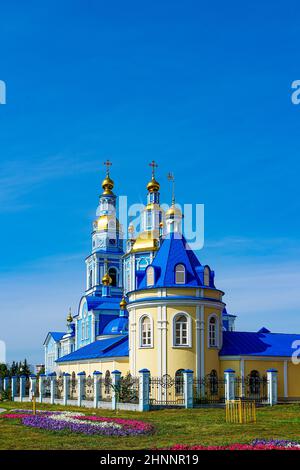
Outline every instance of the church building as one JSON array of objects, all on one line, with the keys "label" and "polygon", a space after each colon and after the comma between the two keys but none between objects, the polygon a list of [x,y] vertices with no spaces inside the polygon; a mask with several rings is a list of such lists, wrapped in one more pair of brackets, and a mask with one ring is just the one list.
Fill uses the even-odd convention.
[{"label": "church building", "polygon": [[233,369],[239,377],[254,376],[259,377],[264,375],[269,368],[278,370],[278,395],[283,398],[300,397],[300,369],[292,360],[295,342],[300,340],[300,335],[273,333],[264,327],[255,332],[235,331],[236,315],[228,313],[224,299],[224,293],[216,284],[214,271],[207,265],[202,265],[196,255],[190,248],[182,232],[183,215],[173,196],[171,207],[165,213],[160,206],[160,185],[156,179],[154,161],[152,165],[152,176],[147,186],[147,200],[141,218],[141,231],[137,235],[133,226],[129,225],[127,242],[123,243],[122,227],[116,216],[117,198],[113,191],[114,186],[107,161],[107,172],[102,184],[103,191],[100,197],[96,218],[93,223],[91,239],[91,253],[86,259],[86,283],[85,292],[79,302],[78,312],[73,317],[70,311],[67,317],[67,332],[49,331],[44,344],[46,372],[74,373],[83,372],[90,376],[95,371],[101,371],[106,376],[116,369],[136,377],[140,369],[148,368],[152,377],[175,376],[185,369],[192,369],[196,377],[202,378],[212,374],[222,378],[226,369]]}]

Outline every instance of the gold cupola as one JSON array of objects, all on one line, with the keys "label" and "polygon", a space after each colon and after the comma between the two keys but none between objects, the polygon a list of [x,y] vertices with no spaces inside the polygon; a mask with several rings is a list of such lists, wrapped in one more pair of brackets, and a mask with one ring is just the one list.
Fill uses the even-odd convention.
[{"label": "gold cupola", "polygon": [[123,295],[121,302],[120,300],[120,308],[121,310],[125,310],[127,306],[127,303]]},{"label": "gold cupola", "polygon": [[147,185],[147,189],[149,193],[155,193],[159,191],[160,187],[160,185],[155,178],[155,168],[159,167],[158,166],[154,160],[148,165],[152,167],[152,177],[150,181]]},{"label": "gold cupola", "polygon": [[73,321],[72,313],[71,312],[71,308],[69,308],[68,316],[67,317],[67,321],[68,323],[72,323]]},{"label": "gold cupola", "polygon": [[107,272],[102,278],[102,283],[104,286],[108,286],[112,284],[112,279]]}]

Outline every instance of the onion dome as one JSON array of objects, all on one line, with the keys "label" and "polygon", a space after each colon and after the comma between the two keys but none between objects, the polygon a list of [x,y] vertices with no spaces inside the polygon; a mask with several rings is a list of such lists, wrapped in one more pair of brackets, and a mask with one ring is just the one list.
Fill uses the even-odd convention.
[{"label": "onion dome", "polygon": [[154,176],[153,175],[151,180],[147,185],[147,189],[150,193],[157,192],[159,191],[160,187],[160,185],[156,180]]},{"label": "onion dome", "polygon": [[178,217],[182,218],[182,213],[179,207],[178,207],[174,204],[172,204],[172,205],[168,211],[166,211],[166,214],[165,214],[167,218],[171,218]]},{"label": "onion dome", "polygon": [[69,308],[69,310],[67,320],[68,323],[72,323],[73,321],[72,313],[71,312],[71,308]]},{"label": "onion dome", "polygon": [[125,310],[127,306],[127,303],[124,297],[123,297],[120,303],[120,308],[121,310]]},{"label": "onion dome", "polygon": [[108,173],[102,183],[102,187],[104,191],[103,194],[106,195],[113,195],[112,190],[114,186],[114,182],[110,177]]},{"label": "onion dome", "polygon": [[103,285],[108,286],[112,284],[112,279],[107,272],[102,278],[102,283]]}]

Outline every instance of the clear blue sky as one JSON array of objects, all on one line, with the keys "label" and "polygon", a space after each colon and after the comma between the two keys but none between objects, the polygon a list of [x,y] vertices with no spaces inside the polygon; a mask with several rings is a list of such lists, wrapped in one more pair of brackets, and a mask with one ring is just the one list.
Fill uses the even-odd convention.
[{"label": "clear blue sky", "polygon": [[158,178],[162,186],[162,199],[169,202],[169,189],[166,175],[169,170],[176,174],[178,202],[205,203],[205,248],[199,253],[200,261],[209,263],[216,272],[216,285],[227,293],[225,299],[230,311],[239,314],[238,329],[255,331],[263,325],[274,331],[300,332],[299,201],[300,107],[291,103],[291,82],[300,78],[299,45],[300,20],[297,2],[265,1],[151,1],[16,1],[0,3],[0,41],[1,47],[0,78],[7,84],[7,105],[0,105],[0,209],[1,213],[0,338],[7,342],[9,360],[27,357],[32,362],[43,361],[42,344],[47,330],[63,330],[69,304],[75,311],[84,287],[84,257],[89,253],[91,222],[95,212],[103,173],[103,160],[108,157],[113,161],[112,173],[118,194],[128,194],[131,202],[144,200],[149,172],[148,162],[154,158],[159,163]]}]

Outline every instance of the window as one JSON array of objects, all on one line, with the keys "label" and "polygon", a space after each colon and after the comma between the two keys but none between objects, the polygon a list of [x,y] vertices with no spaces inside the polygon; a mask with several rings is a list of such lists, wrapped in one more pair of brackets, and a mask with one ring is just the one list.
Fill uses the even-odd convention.
[{"label": "window", "polygon": [[140,334],[141,342],[140,340],[141,347],[151,347],[152,345],[152,330],[151,319],[147,316],[145,316],[141,318],[140,325]]},{"label": "window", "polygon": [[152,227],[152,211],[147,211],[146,216],[146,230],[150,230]]},{"label": "window", "polygon": [[210,268],[206,266],[204,269],[204,284],[205,286],[209,286],[210,284]]},{"label": "window", "polygon": [[175,346],[187,346],[188,344],[188,321],[186,316],[184,315],[179,315],[175,320]]},{"label": "window", "polygon": [[217,318],[214,316],[209,319],[208,331],[209,347],[217,347],[218,345],[218,329]]},{"label": "window", "polygon": [[250,395],[260,395],[260,375],[258,371],[253,369],[249,375],[249,387]]},{"label": "window", "polygon": [[178,264],[175,269],[175,283],[178,284],[185,284],[185,266],[182,264]]},{"label": "window", "polygon": [[92,282],[93,272],[91,269],[89,272],[89,288],[93,287],[92,286]]},{"label": "window", "polygon": [[112,284],[110,285],[114,286],[117,286],[117,272],[116,268],[109,268],[108,273],[112,280]]},{"label": "window", "polygon": [[210,394],[213,395],[218,395],[218,376],[216,370],[212,370],[209,375],[209,382]]},{"label": "window", "polygon": [[110,372],[108,369],[105,374],[104,385],[104,392],[106,395],[110,395],[111,389],[111,377]]},{"label": "window", "polygon": [[154,268],[152,267],[148,267],[146,272],[147,282],[147,286],[153,286],[154,284]]}]

